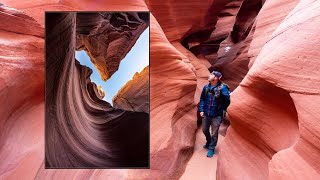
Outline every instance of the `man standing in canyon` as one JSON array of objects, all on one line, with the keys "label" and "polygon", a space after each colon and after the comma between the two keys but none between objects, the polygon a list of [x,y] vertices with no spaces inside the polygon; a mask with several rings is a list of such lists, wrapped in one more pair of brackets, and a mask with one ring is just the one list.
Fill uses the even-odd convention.
[{"label": "man standing in canyon", "polygon": [[[199,111],[202,118],[202,129],[204,134],[206,138],[206,143],[203,147],[209,150],[206,157],[211,157],[214,155],[214,151],[218,140],[218,133],[221,122],[225,115],[226,110],[230,103],[230,93],[228,85],[221,82],[222,74],[217,71],[213,71],[208,78],[209,83],[205,85],[201,94],[200,101]],[[211,136],[209,129],[211,125]]]}]

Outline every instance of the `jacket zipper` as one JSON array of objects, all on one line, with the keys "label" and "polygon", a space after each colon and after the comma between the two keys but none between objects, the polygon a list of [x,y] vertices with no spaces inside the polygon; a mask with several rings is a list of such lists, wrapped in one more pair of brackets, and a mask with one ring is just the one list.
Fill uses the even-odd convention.
[{"label": "jacket zipper", "polygon": [[209,115],[210,113],[211,101],[211,96],[213,95],[209,94],[210,104],[209,102],[209,107],[208,116],[211,116]]}]

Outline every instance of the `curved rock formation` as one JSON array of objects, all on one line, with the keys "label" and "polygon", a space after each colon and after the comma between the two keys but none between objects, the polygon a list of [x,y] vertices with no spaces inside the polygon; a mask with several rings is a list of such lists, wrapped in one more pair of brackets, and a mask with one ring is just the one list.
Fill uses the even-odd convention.
[{"label": "curved rock formation", "polygon": [[[219,155],[217,176],[221,179],[236,179],[240,178],[251,179],[320,179],[319,165],[315,162],[319,160],[319,139],[315,134],[320,131],[316,123],[319,118],[319,112],[314,104],[319,98],[319,73],[316,69],[320,64],[313,60],[320,55],[315,46],[320,43],[319,30],[313,25],[320,22],[319,14],[320,2],[313,2],[312,6],[306,1],[302,1],[289,13],[288,9],[286,18],[280,23],[274,21],[273,25],[278,24],[277,28],[269,37],[240,86],[232,93],[232,102],[229,111],[231,126],[224,141],[223,150]],[[266,8],[259,16],[266,16],[275,10],[270,8],[279,2],[273,1],[266,1]],[[239,173],[233,174],[228,171],[230,168]],[[298,3],[291,0],[291,5]]]},{"label": "curved rock formation", "polygon": [[[151,166],[151,170],[77,170],[73,171],[63,170],[52,170],[50,171],[44,170],[44,165],[34,165],[40,168],[32,174],[38,179],[46,177],[59,177],[67,175],[72,178],[82,177],[103,178],[107,177],[130,178],[166,178],[177,179],[183,172],[185,165],[191,154],[194,142],[194,135],[196,128],[196,122],[192,114],[196,113],[193,98],[196,81],[192,66],[187,58],[170,45],[157,21],[151,15],[152,21],[151,29],[152,35],[151,54],[155,54],[151,59],[159,64],[153,68],[154,74],[157,81],[162,82],[153,88],[158,92],[154,95],[151,94],[152,101],[156,102],[152,108],[154,114],[151,120],[151,147],[150,158]],[[116,7],[119,10],[147,10],[147,6],[142,6],[143,2],[133,1],[123,4],[115,5],[115,2],[111,1],[105,4],[99,5],[90,2],[72,3],[61,2],[54,4],[47,4],[43,2],[36,6],[29,2],[18,4],[12,1],[7,3],[25,10],[27,14],[34,18],[43,26],[43,10],[63,10],[70,9],[74,10],[78,9],[87,10],[111,10]],[[12,177],[20,174],[18,168],[14,171],[4,171],[7,177]],[[27,156],[31,159],[36,158],[41,161],[43,155],[38,154],[31,156]],[[175,81],[167,81],[167,74],[170,74],[170,79]],[[38,150],[42,152],[43,145],[40,144]],[[17,161],[23,166],[26,162]],[[25,172],[30,168],[25,168]]]},{"label": "curved rock formation", "polygon": [[145,16],[143,12],[137,13],[134,12],[130,13],[112,13],[103,12],[99,13],[77,13],[77,25],[76,29],[77,33],[76,38],[76,50],[84,50],[88,55],[100,74],[101,78],[105,81],[111,77],[118,69],[120,62],[131,49],[142,32],[146,29],[149,23],[149,17]]},{"label": "curved rock formation", "polygon": [[136,72],[132,79],[133,80],[128,81],[118,92],[116,96],[114,96],[113,101],[113,106],[114,108],[137,112],[144,112],[149,113],[149,105],[150,107],[149,100],[149,66],[146,66],[140,73]]},{"label": "curved rock formation", "polygon": [[249,59],[246,55],[252,38],[247,35],[254,30],[255,18],[262,6],[262,1],[260,0],[251,1],[247,0],[237,0],[235,1],[214,1],[211,5],[206,15],[201,22],[193,27],[186,33],[181,42],[182,45],[189,50],[201,60],[210,71],[214,70],[218,70],[224,74],[223,79],[226,83],[228,83],[232,90],[236,88],[248,71],[248,67]]},{"label": "curved rock formation", "polygon": [[8,178],[17,179],[22,176],[26,179],[33,179],[43,161],[44,154],[43,153],[44,144],[43,140],[44,114],[44,64],[43,57],[44,48],[43,29],[34,19],[15,9],[0,5],[0,17],[1,19],[0,28],[0,115],[0,178],[4,179]]},{"label": "curved rock formation", "polygon": [[[199,90],[206,83],[205,79],[210,69],[219,69],[224,75],[225,81],[235,90],[232,94],[231,105],[228,111],[231,123],[224,141],[219,148],[217,174],[218,179],[319,179],[319,130],[318,121],[320,114],[316,108],[319,101],[319,64],[316,60],[319,56],[317,48],[319,44],[319,1],[291,0],[280,1],[272,0],[251,1],[245,0],[223,1],[165,1],[160,3],[153,0],[133,0],[125,1],[111,0],[107,2],[85,1],[9,1],[5,0],[1,2],[25,12],[30,18],[28,23],[16,23],[17,28],[10,30],[11,24],[1,27],[1,46],[0,51],[9,56],[1,57],[1,67],[6,70],[0,72],[0,102],[7,105],[0,109],[1,125],[0,176],[6,178],[19,179],[23,173],[23,178],[36,179],[69,177],[75,179],[89,178],[96,179],[114,178],[121,179],[178,179],[183,172],[193,150],[196,126],[196,104],[198,100]],[[43,10],[121,10],[151,10],[151,14],[150,57],[150,101],[151,132],[150,170],[45,170],[43,162],[43,116],[38,116],[44,113],[43,94],[43,65],[43,33],[34,33],[43,31],[44,23]],[[21,19],[11,15],[5,15],[14,22],[21,22]],[[16,62],[14,58],[26,60]]]},{"label": "curved rock formation", "polygon": [[[156,0],[146,0],[146,3],[151,13],[153,14],[157,21],[161,26],[161,28],[165,34],[167,39],[171,42],[176,41],[181,41],[181,38],[184,37],[185,33],[189,31],[191,27],[200,22],[203,18],[208,10],[208,7],[215,1],[211,0],[197,1],[198,0],[170,1],[160,2]],[[197,10],[196,13],[193,11]]]},{"label": "curved rock formation", "polygon": [[[88,85],[84,87],[86,87],[85,90],[87,90],[92,100],[93,99],[95,101],[100,102],[100,100],[102,100],[104,96],[104,92],[101,86],[97,86],[93,81],[92,83],[90,78],[89,78],[91,75],[93,71],[93,70],[84,66],[83,71],[86,72],[81,74],[87,78],[84,80],[84,84]],[[81,65],[80,65],[78,60],[76,60],[75,63],[77,68],[81,69]]]}]

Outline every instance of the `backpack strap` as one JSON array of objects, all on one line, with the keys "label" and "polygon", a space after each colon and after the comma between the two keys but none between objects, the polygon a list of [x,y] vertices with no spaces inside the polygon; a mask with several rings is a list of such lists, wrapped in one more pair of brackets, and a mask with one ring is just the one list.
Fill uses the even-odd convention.
[{"label": "backpack strap", "polygon": [[[220,92],[223,87],[223,85],[224,87],[225,85],[230,92],[230,87],[226,84],[225,83],[221,83],[218,87],[215,88],[218,88],[219,92]],[[205,97],[206,97],[210,89],[208,85],[206,85],[205,93]]]},{"label": "backpack strap", "polygon": [[207,97],[207,95],[210,89],[207,84],[206,86],[205,93],[205,97]]},{"label": "backpack strap", "polygon": [[225,83],[221,83],[221,88],[220,88],[221,90],[223,86],[227,87],[227,88],[230,92],[230,87],[226,84]]}]

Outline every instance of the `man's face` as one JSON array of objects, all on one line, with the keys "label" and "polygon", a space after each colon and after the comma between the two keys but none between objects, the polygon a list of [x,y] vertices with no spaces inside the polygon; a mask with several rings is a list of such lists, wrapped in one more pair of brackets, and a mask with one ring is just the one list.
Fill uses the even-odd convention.
[{"label": "man's face", "polygon": [[211,82],[219,79],[215,76],[216,75],[210,74],[208,78],[208,81]]}]

